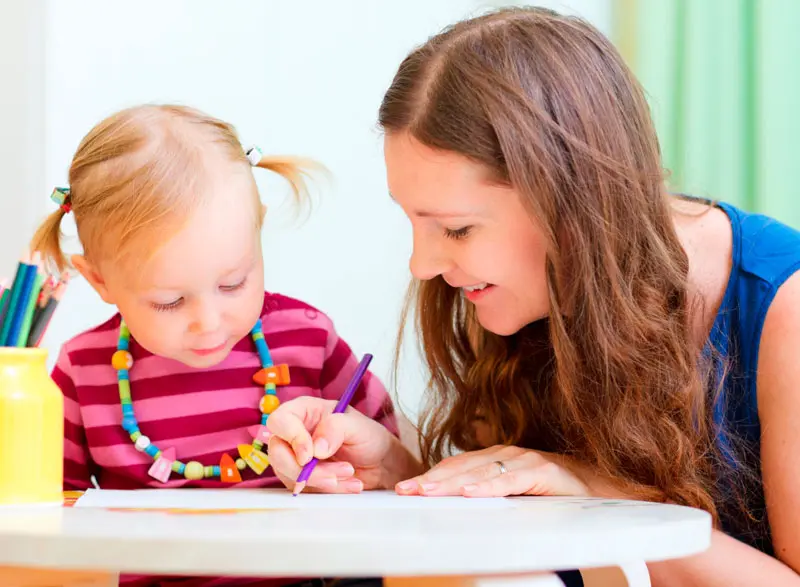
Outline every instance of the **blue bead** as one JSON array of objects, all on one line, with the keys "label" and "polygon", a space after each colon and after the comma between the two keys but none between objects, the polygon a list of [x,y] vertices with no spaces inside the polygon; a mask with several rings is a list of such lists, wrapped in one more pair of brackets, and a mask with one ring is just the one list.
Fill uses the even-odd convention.
[{"label": "blue bead", "polygon": [[252,330],[253,333],[258,332],[262,332],[262,320],[259,318],[256,322]]},{"label": "blue bead", "polygon": [[123,417],[121,424],[124,430],[130,434],[138,430],[138,423],[133,415],[128,415]]},{"label": "blue bead", "polygon": [[132,404],[124,403],[121,404],[122,412],[123,416],[129,416],[133,417],[134,416],[134,412]]},{"label": "blue bead", "polygon": [[262,418],[261,423],[262,425],[266,425],[268,416],[268,414],[262,414]]},{"label": "blue bead", "polygon": [[129,373],[127,369],[121,369],[117,371],[118,379],[121,380],[129,380]]},{"label": "blue bead", "polygon": [[180,475],[183,475],[185,471],[186,465],[183,463],[181,463],[179,467],[179,469],[177,473]]},{"label": "blue bead", "polygon": [[269,367],[273,365],[272,359],[268,348],[265,341],[262,339],[255,339],[254,342],[262,364],[263,368]]},{"label": "blue bead", "polygon": [[220,476],[220,467],[218,466],[213,466],[213,475],[216,476]]},{"label": "blue bead", "polygon": [[118,342],[118,347],[117,345],[118,350],[128,350],[129,348],[129,341],[125,339],[120,339]]},{"label": "blue bead", "polygon": [[153,457],[159,452],[159,449],[152,443],[146,447],[144,452],[150,456]]}]

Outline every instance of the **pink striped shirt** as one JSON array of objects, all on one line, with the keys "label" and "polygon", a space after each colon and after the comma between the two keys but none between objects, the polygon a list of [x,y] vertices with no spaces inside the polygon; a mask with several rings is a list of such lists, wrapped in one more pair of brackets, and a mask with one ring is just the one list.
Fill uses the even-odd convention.
[{"label": "pink striped shirt", "polygon": [[[141,433],[163,450],[172,446],[181,462],[195,460],[205,465],[219,465],[223,453],[238,458],[237,446],[253,442],[248,428],[260,423],[259,401],[264,390],[252,381],[252,375],[262,367],[250,336],[239,341],[226,359],[212,368],[199,370],[147,352],[131,337],[129,349],[135,361],[130,371],[131,396]],[[181,487],[232,487],[218,479],[187,480],[173,472],[166,484],[147,475],[154,459],[136,449],[121,425],[122,418],[116,372],[110,360],[117,347],[120,321],[119,313],[101,325],[71,339],[62,348],[52,376],[64,394],[65,423],[64,470],[64,489],[86,489],[91,487],[90,476],[94,474],[101,488],[118,489]],[[337,336],[330,318],[313,307],[284,295],[266,293],[262,310],[263,332],[275,364],[289,364],[291,384],[277,388],[281,403],[303,395],[338,400],[359,362],[345,341]],[[350,405],[398,434],[392,402],[378,378],[367,372]],[[260,477],[246,467],[238,487],[265,487],[282,485],[269,467]]]}]

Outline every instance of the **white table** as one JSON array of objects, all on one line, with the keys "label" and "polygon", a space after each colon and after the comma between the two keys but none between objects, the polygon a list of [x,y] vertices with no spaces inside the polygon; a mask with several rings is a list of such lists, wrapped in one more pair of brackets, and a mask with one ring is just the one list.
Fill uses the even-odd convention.
[{"label": "white table", "polygon": [[[620,565],[625,563],[664,560],[702,552],[710,545],[711,521],[706,512],[669,505],[587,499],[555,498],[519,498],[519,508],[488,510],[290,510],[255,512],[183,514],[77,508],[20,508],[0,510],[0,564],[12,578],[25,569],[72,571],[90,570],[108,574],[129,573],[202,575],[438,577],[432,584],[445,585],[444,576],[486,576]],[[98,584],[71,574],[62,584]],[[545,574],[515,584],[546,585]]]}]

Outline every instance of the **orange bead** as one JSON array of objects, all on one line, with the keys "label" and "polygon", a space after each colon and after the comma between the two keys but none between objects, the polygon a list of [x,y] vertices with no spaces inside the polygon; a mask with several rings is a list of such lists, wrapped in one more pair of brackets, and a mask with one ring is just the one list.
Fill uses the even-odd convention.
[{"label": "orange bead", "polygon": [[220,465],[220,477],[222,482],[232,483],[241,482],[242,479],[236,464],[232,458],[226,453],[224,453],[221,458]]},{"label": "orange bead", "polygon": [[133,358],[131,354],[127,351],[123,350],[118,350],[113,354],[112,359],[112,366],[117,370],[130,369],[133,364]]},{"label": "orange bead", "polygon": [[285,364],[281,364],[262,369],[255,374],[253,378],[258,385],[265,385],[268,383],[272,383],[276,385],[288,385],[290,382],[289,366]]},{"label": "orange bead", "polygon": [[270,414],[276,410],[280,404],[280,401],[276,395],[265,395],[260,399],[259,407],[262,413],[266,414]]}]

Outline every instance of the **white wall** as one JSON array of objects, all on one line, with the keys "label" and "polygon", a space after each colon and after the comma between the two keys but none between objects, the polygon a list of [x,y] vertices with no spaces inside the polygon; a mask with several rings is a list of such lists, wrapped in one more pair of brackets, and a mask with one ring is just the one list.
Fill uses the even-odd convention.
[{"label": "white wall", "polygon": [[46,194],[47,184],[42,172],[46,159],[45,120],[45,0],[27,0],[23,2],[0,0],[0,276],[12,278],[16,263],[31,236],[39,215],[44,206],[32,205],[33,198]]},{"label": "white wall", "polygon": [[[305,299],[329,314],[357,353],[375,353],[374,369],[388,381],[400,306],[406,286],[410,236],[407,220],[387,196],[379,132],[375,126],[378,105],[399,62],[410,49],[447,24],[498,3],[469,0],[331,0],[268,2],[219,2],[215,0],[122,3],[93,0],[51,0],[45,4],[47,37],[44,98],[46,125],[44,173],[11,167],[2,171],[27,178],[13,195],[0,189],[1,210],[23,209],[27,218],[52,209],[47,198],[51,186],[63,185],[73,150],[90,127],[113,110],[141,102],[176,102],[194,105],[236,125],[245,143],[258,143],[266,152],[303,154],[317,158],[333,171],[333,183],[318,190],[318,206],[304,226],[291,225],[282,184],[256,172],[264,200],[271,208],[264,234],[267,288]],[[108,317],[114,310],[102,303],[83,281],[74,281],[43,343],[54,353],[64,340]],[[610,23],[609,0],[569,0],[546,4],[584,14],[606,31]],[[423,384],[418,361],[414,355],[406,364],[400,387],[404,407],[415,411]],[[18,231],[3,241],[3,272],[30,234]],[[41,118],[17,124],[21,130],[36,135]]]}]

